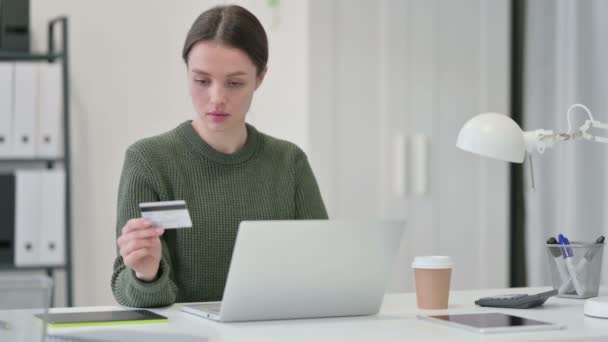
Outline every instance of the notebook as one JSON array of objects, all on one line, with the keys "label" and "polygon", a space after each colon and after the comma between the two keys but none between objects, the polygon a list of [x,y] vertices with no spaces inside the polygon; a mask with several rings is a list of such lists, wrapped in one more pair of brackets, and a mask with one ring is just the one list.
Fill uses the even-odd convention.
[{"label": "notebook", "polygon": [[49,327],[64,327],[87,326],[114,325],[153,323],[167,322],[167,317],[155,313],[151,311],[138,309],[139,310],[125,310],[109,311],[87,312],[54,313],[42,314],[36,314],[35,316],[46,322]]}]

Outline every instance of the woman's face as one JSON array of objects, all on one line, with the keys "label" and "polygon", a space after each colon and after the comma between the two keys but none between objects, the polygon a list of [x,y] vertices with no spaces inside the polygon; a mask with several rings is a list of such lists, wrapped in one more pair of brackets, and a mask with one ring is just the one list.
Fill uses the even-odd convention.
[{"label": "woman's face", "polygon": [[188,72],[189,88],[194,107],[198,115],[197,120],[201,127],[208,132],[228,132],[243,129],[245,121],[245,116],[250,106],[254,92],[262,82],[265,71],[258,76],[256,67],[246,53],[239,49],[226,46],[214,41],[203,41],[194,45],[188,56]]}]

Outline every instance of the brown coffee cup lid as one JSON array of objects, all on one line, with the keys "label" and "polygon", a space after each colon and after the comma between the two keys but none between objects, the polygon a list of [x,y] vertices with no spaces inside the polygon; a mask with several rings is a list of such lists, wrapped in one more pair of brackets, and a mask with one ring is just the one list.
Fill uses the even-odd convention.
[{"label": "brown coffee cup lid", "polygon": [[452,268],[453,264],[452,259],[448,256],[417,256],[412,263],[412,268],[427,269],[443,269]]}]

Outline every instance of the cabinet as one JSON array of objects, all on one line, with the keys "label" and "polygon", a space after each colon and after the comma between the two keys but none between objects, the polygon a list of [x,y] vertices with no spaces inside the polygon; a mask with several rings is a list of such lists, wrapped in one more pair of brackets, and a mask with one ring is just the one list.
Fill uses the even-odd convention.
[{"label": "cabinet", "polygon": [[0,186],[3,190],[0,196],[1,203],[0,240],[0,270],[12,272],[44,270],[52,277],[57,270],[65,271],[65,289],[67,306],[73,306],[71,247],[71,182],[69,121],[70,113],[69,90],[68,17],[59,17],[48,21],[48,49],[46,53],[0,52],[0,73],[5,76],[0,79],[2,89],[0,105],[13,114],[0,123]]},{"label": "cabinet", "polygon": [[316,20],[310,31],[311,71],[313,75],[310,90],[310,132],[316,132],[309,151],[331,218],[368,219],[405,219],[406,227],[390,290],[405,291],[414,289],[410,263],[416,255],[450,255],[455,261],[453,288],[504,287],[508,285],[508,169],[505,163],[484,159],[458,150],[455,146],[458,130],[469,117],[484,111],[509,113],[510,27],[510,1],[445,0],[371,1],[338,0],[311,3],[310,16]]}]

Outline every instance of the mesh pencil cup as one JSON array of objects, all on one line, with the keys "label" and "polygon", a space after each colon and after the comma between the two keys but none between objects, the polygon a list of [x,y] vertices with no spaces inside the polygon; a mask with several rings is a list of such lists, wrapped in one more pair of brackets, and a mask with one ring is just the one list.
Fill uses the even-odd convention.
[{"label": "mesh pencil cup", "polygon": [[554,289],[558,290],[558,297],[579,298],[586,298],[595,297],[598,295],[603,255],[604,243],[594,243],[572,242],[570,245],[546,244],[550,272]]}]

